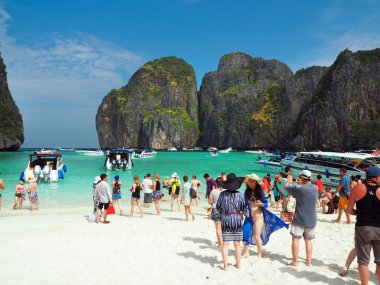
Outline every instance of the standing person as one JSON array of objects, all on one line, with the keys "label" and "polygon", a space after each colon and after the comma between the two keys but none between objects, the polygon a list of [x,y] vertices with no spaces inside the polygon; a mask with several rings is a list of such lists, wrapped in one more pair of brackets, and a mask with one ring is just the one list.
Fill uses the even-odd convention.
[{"label": "standing person", "polygon": [[159,177],[157,174],[154,174],[153,177],[154,182],[153,183],[153,198],[155,205],[157,213],[157,215],[160,215],[160,203],[159,203],[163,195],[162,195],[160,178]]},{"label": "standing person", "polygon": [[184,203],[186,221],[190,220],[189,219],[189,215],[193,216],[192,217],[193,222],[195,218],[195,217],[191,209],[191,199],[190,194],[191,184],[188,180],[188,176],[184,176],[183,179],[183,183],[184,181],[182,196],[181,200],[181,204]]},{"label": "standing person", "polygon": [[206,185],[207,185],[205,198],[208,199],[209,196],[212,190],[218,187],[218,186],[213,178],[211,178],[209,174],[205,173],[207,174],[204,174],[204,177],[206,181]]},{"label": "standing person", "polygon": [[[197,194],[197,198],[195,199],[197,207],[199,205],[200,197],[200,188],[203,184],[198,180],[196,175],[193,175],[192,178],[191,184],[191,188],[193,188],[196,192]],[[190,198],[192,203],[193,198]]]},{"label": "standing person", "polygon": [[347,208],[348,208],[348,201],[350,194],[351,177],[347,174],[347,169],[343,167],[341,168],[340,169],[340,176],[341,178],[338,186],[334,194],[335,197],[338,193],[339,195],[338,212],[338,216],[335,221],[336,223],[340,223],[343,211],[345,212],[346,218],[347,219],[346,223],[350,225],[350,215]]},{"label": "standing person", "polygon": [[16,186],[15,193],[15,197],[14,199],[15,201],[13,209],[16,210],[17,205],[18,205],[20,210],[22,210],[22,205],[24,197],[25,190],[25,186],[24,185],[25,181],[24,179],[20,179],[20,181],[18,185]]},{"label": "standing person", "polygon": [[280,196],[280,192],[278,188],[276,180],[275,181],[271,188],[271,194],[273,198],[271,199],[271,203],[270,207],[273,207],[276,203],[276,211],[280,210],[279,209],[279,205],[281,202]]},{"label": "standing person", "polygon": [[[315,229],[317,221],[317,213],[316,208],[318,197],[318,189],[316,185],[311,184],[312,174],[309,170],[304,170],[300,172],[301,181],[301,185],[289,186],[285,189],[296,199],[296,204],[295,213],[290,232],[292,236],[292,262],[288,264],[296,267],[298,263],[299,245],[299,241],[303,236],[306,246],[306,266],[311,266],[312,252],[312,241],[315,237]],[[289,181],[286,185],[290,185]]]},{"label": "standing person", "polygon": [[238,177],[233,173],[227,174],[227,180],[221,183],[221,187],[227,190],[221,192],[217,203],[216,208],[221,215],[221,223],[223,243],[222,250],[222,254],[224,265],[224,270],[228,270],[228,251],[230,242],[233,242],[235,249],[235,254],[236,262],[235,266],[238,270],[240,268],[241,250],[240,242],[242,241],[242,235],[243,215],[248,216],[248,209],[243,196],[238,190],[241,186],[244,180],[244,177]]},{"label": "standing person", "polygon": [[181,184],[177,173],[173,173],[172,176],[171,180],[169,182],[169,193],[171,193],[171,211],[173,211],[174,203],[175,199],[177,201],[178,207],[178,211],[180,211],[180,203],[179,199],[180,189],[180,184]]},{"label": "standing person", "polygon": [[268,202],[264,192],[262,188],[263,182],[256,174],[246,175],[245,183],[247,187],[245,191],[245,202],[249,209],[249,217],[245,219],[243,227],[243,240],[245,243],[244,257],[249,257],[249,245],[257,245],[257,251],[258,257],[262,257],[262,246],[268,242],[271,234],[279,229],[283,227],[288,228],[288,225],[285,223],[278,217],[267,210]]},{"label": "standing person", "polygon": [[115,205],[115,202],[117,202],[119,208],[120,214],[121,216],[122,214],[122,207],[120,203],[121,197],[121,191],[122,181],[121,181],[119,176],[117,174],[114,178],[114,180],[112,183],[113,190],[112,197],[113,204]]},{"label": "standing person", "polygon": [[225,172],[222,172],[221,175],[222,180],[225,181],[227,180],[227,177]]},{"label": "standing person", "polygon": [[138,175],[134,176],[134,182],[132,186],[131,193],[132,191],[131,204],[131,216],[135,215],[134,214],[134,207],[136,203],[137,203],[140,213],[140,217],[143,218],[143,211],[141,206],[140,199],[141,197],[140,192],[143,188],[142,183],[141,185]]},{"label": "standing person", "polygon": [[265,180],[263,179],[267,180],[268,183],[270,187],[272,186],[271,183],[271,178],[269,173],[267,173],[265,177],[262,179]]},{"label": "standing person", "polygon": [[220,186],[224,180],[223,179],[222,177],[218,177],[216,181],[218,187],[212,190],[208,199],[208,203],[211,204],[212,208],[211,213],[211,218],[214,222],[217,240],[218,242],[218,246],[221,248],[223,244],[222,232],[221,223],[221,215],[216,208],[216,204],[217,204],[220,194],[223,190]]},{"label": "standing person", "polygon": [[144,179],[142,185],[143,183],[144,191],[144,207],[150,208],[150,205],[153,201],[153,182],[151,179],[151,174],[148,173]]},{"label": "standing person", "polygon": [[101,212],[104,208],[103,219],[103,223],[106,224],[110,223],[107,219],[107,211],[109,206],[112,202],[112,197],[110,188],[107,182],[108,178],[106,174],[102,174],[100,175],[101,181],[97,184],[96,189],[96,196],[99,203],[97,212],[97,216],[96,223],[100,223],[100,218]]},{"label": "standing person", "polygon": [[[355,246],[357,253],[357,259],[359,272],[362,285],[368,285],[370,275],[368,266],[370,259],[370,254],[372,247],[373,249],[376,266],[376,273],[380,285],[380,168],[372,166],[367,169],[365,182],[355,187],[349,200],[348,211],[353,215],[357,216],[355,228]],[[354,206],[356,203],[356,210],[354,210]]]},{"label": "standing person", "polygon": [[5,190],[5,185],[2,179],[0,179],[0,210],[2,206],[2,191]]},{"label": "standing person", "polygon": [[31,211],[34,211],[34,209],[38,210],[39,208],[39,204],[38,197],[36,180],[34,176],[32,176],[28,178],[29,185],[28,188],[29,199],[31,207]]},{"label": "standing person", "polygon": [[321,206],[321,197],[324,191],[324,187],[322,177],[321,175],[317,175],[317,181],[315,183],[316,187],[317,185],[319,197],[317,204],[319,209]]},{"label": "standing person", "polygon": [[[286,186],[288,179],[283,176],[288,176],[285,174],[277,173],[275,177],[275,183],[280,193],[280,199],[279,201],[282,205],[282,210],[285,211],[286,211],[286,205],[289,200],[289,194],[287,190],[286,192]],[[290,181],[292,182],[292,180],[289,180]]]},{"label": "standing person", "polygon": [[93,184],[93,197],[94,207],[93,212],[94,214],[97,213],[99,204],[99,201],[97,200],[96,191],[96,187],[101,181],[101,180],[100,176],[96,176],[94,179]]}]

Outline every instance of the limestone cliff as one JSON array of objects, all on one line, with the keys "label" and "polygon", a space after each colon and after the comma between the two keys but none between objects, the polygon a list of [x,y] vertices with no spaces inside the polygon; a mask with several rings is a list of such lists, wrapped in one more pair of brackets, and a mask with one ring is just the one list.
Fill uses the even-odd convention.
[{"label": "limestone cliff", "polygon": [[6,67],[0,53],[0,151],[13,151],[18,150],[24,141],[23,123],[21,114],[12,97],[8,87]]},{"label": "limestone cliff", "polygon": [[189,148],[195,146],[199,135],[198,124],[198,104],[196,78],[193,68],[183,60],[175,57],[166,57],[151,61],[143,65],[131,78],[127,85],[119,89],[112,90],[103,100],[98,110],[96,118],[96,124],[100,146],[104,148],[115,147],[152,147],[158,149],[165,149],[173,146],[179,148]]}]

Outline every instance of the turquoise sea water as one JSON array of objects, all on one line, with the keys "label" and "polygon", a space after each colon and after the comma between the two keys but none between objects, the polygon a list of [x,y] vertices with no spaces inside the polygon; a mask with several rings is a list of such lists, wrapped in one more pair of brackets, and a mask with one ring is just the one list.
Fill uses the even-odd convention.
[{"label": "turquoise sea water", "polygon": [[[123,200],[130,200],[130,190],[134,175],[138,175],[142,179],[145,174],[150,173],[158,173],[162,180],[166,176],[170,176],[173,172],[177,172],[180,176],[181,180],[184,175],[190,176],[194,174],[197,175],[199,180],[205,184],[203,177],[204,173],[208,173],[215,178],[223,171],[227,173],[234,172],[239,176],[243,176],[251,173],[255,173],[262,177],[267,173],[275,174],[276,170],[272,168],[265,168],[261,165],[255,163],[257,155],[250,154],[242,152],[233,152],[226,154],[220,154],[216,157],[212,156],[207,152],[159,152],[155,158],[145,159],[134,159],[134,166],[131,170],[123,171],[107,171],[104,166],[105,157],[87,156],[72,152],[61,152],[64,162],[67,166],[68,170],[64,179],[56,183],[38,183],[38,191],[41,208],[70,208],[82,206],[89,206],[91,209],[92,197],[92,183],[95,176],[105,173],[109,176],[109,183],[111,183],[115,175],[119,175],[123,183],[122,192],[122,196]],[[2,191],[3,201],[3,209],[9,209],[13,206],[14,192],[21,172],[26,168],[30,151],[21,151],[12,153],[0,153],[0,178],[3,179],[6,185],[6,190]],[[205,186],[200,190],[205,194]],[[25,201],[26,208],[28,208],[29,202]]]}]

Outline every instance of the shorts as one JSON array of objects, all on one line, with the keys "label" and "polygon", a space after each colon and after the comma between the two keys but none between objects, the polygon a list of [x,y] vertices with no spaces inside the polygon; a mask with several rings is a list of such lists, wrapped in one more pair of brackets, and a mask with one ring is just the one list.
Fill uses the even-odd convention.
[{"label": "shorts", "polygon": [[140,200],[140,197],[133,197],[132,195],[131,200],[136,201]]},{"label": "shorts", "polygon": [[[178,196],[179,196],[180,190],[178,186],[175,191],[175,195]],[[172,194],[173,194],[173,193],[172,192]]]},{"label": "shorts", "polygon": [[280,199],[280,196],[274,196],[275,203],[276,201],[277,203]]},{"label": "shorts", "polygon": [[153,197],[153,193],[144,193],[144,204],[147,204],[152,203],[153,199],[152,201]]},{"label": "shorts", "polygon": [[340,196],[338,204],[339,207],[343,209],[347,209],[348,205],[348,198],[345,196]]},{"label": "shorts", "polygon": [[357,251],[357,260],[358,264],[364,265],[368,265],[370,260],[370,256],[371,248],[373,248],[374,256],[376,265],[380,267],[380,227],[362,226],[355,228],[355,247]]},{"label": "shorts", "polygon": [[286,207],[286,211],[289,212],[294,212],[295,210],[296,200],[293,198],[292,198],[287,202]]},{"label": "shorts", "polygon": [[304,227],[293,225],[292,224],[290,232],[293,237],[293,238],[300,239],[303,237],[303,238],[307,240],[311,240],[315,238],[315,227],[309,228],[311,227]]},{"label": "shorts", "polygon": [[191,204],[191,202],[189,200],[185,199],[184,202],[184,206],[190,206]]},{"label": "shorts", "polygon": [[107,210],[110,204],[110,202],[106,203],[100,203],[99,202],[98,209],[101,210],[104,208],[104,210]]},{"label": "shorts", "polygon": [[216,208],[213,208],[211,212],[211,219],[215,222],[221,222],[221,215],[217,210]]},{"label": "shorts", "polygon": [[20,198],[22,198],[22,193],[15,193],[15,197]]},{"label": "shorts", "polygon": [[121,199],[121,193],[113,193],[112,196],[112,200],[117,200]]}]

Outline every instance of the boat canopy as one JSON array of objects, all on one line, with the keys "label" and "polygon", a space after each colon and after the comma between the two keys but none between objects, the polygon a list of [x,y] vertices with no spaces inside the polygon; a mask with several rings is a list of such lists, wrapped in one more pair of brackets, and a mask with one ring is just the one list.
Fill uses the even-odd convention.
[{"label": "boat canopy", "polygon": [[356,159],[362,160],[373,157],[371,154],[361,153],[347,153],[329,152],[300,152],[301,155],[311,156],[326,157],[330,157],[346,159],[351,160],[358,160]]}]

